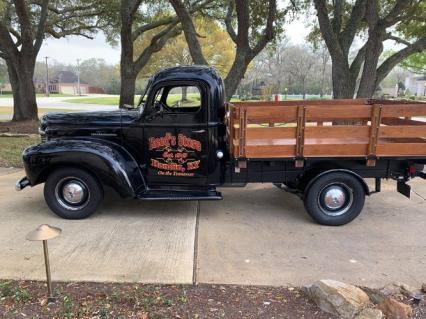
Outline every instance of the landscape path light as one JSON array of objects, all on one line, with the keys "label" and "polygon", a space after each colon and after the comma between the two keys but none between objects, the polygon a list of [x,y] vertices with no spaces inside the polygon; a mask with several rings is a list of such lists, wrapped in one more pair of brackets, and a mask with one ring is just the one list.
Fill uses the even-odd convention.
[{"label": "landscape path light", "polygon": [[51,276],[49,258],[47,240],[52,239],[60,235],[62,231],[60,228],[54,227],[46,224],[42,224],[34,230],[27,234],[26,239],[32,241],[42,241],[43,245],[45,264],[47,283],[48,294],[47,299],[48,303],[56,302],[53,296],[51,281]]}]

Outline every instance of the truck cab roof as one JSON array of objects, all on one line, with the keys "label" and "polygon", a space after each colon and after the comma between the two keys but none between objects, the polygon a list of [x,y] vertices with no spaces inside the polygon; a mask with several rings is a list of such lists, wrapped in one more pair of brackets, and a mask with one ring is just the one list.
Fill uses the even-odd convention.
[{"label": "truck cab roof", "polygon": [[215,82],[216,85],[223,85],[220,77],[217,71],[213,68],[208,66],[200,65],[189,65],[187,66],[180,66],[168,68],[162,70],[155,74],[152,79],[154,84],[159,81],[176,80],[203,80],[207,82]]},{"label": "truck cab roof", "polygon": [[157,86],[159,83],[180,81],[197,82],[204,83],[207,87],[206,93],[208,97],[209,105],[208,104],[209,112],[209,118],[214,121],[215,121],[224,116],[225,110],[225,89],[223,81],[221,77],[215,68],[203,65],[189,65],[187,66],[180,66],[163,69],[151,77],[150,82],[150,89]]}]

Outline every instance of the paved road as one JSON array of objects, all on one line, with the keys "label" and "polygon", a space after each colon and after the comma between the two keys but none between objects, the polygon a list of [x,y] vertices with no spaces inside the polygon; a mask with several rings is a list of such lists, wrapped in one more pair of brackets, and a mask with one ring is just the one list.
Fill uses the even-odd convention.
[{"label": "paved road", "polygon": [[[396,280],[418,286],[426,277],[426,201],[415,193],[410,201],[394,192],[394,185],[386,182],[382,192],[367,200],[363,214],[351,224],[341,227],[325,227],[314,224],[306,214],[299,199],[268,185],[255,185],[242,189],[222,189],[226,199],[220,202],[201,202],[199,215],[196,203],[187,202],[165,203],[153,203],[121,200],[109,195],[101,210],[89,220],[69,221],[57,218],[46,207],[40,186],[17,193],[13,189],[13,183],[23,172],[0,171],[0,238],[0,278],[44,279],[41,245],[24,239],[26,233],[41,223],[50,223],[63,229],[62,236],[50,242],[54,279],[61,280],[126,281],[191,283],[195,278],[197,282],[271,285],[301,285],[318,279],[329,278],[367,285],[379,286]],[[413,180],[414,191],[426,198],[426,182]],[[194,256],[197,256],[195,277],[193,277]]]},{"label": "paved road", "polygon": [[[118,106],[107,105],[93,104],[88,104],[74,103],[64,102],[65,100],[69,100],[85,98],[92,97],[111,97],[111,95],[88,95],[90,96],[79,97],[81,96],[71,97],[37,97],[37,104],[39,108],[61,109],[76,110],[88,110],[86,111],[95,110],[108,110],[117,109]],[[0,98],[0,107],[13,107],[13,98]]]},{"label": "paved road", "polygon": [[[97,111],[102,110],[107,111],[114,110],[118,109],[118,106],[109,105],[91,104],[72,103],[68,102],[63,102],[65,100],[79,99],[83,97],[37,97],[37,103],[39,108],[45,108],[62,110],[79,111]],[[0,98],[0,107],[13,107],[13,98]],[[12,120],[12,114],[0,114],[0,120]],[[91,95],[89,96],[98,97],[107,96],[109,95]]]}]

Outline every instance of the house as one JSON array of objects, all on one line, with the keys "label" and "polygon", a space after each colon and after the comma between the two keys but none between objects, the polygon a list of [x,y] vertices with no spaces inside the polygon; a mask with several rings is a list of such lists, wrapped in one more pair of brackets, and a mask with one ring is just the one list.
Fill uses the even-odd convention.
[{"label": "house", "polygon": [[[58,71],[49,81],[49,93],[54,93],[76,95],[82,94],[83,95],[89,93],[89,84],[83,80],[80,79],[80,91],[79,93],[78,76],[74,72],[70,71]],[[35,81],[36,90],[41,93],[45,93],[45,82]]]},{"label": "house", "polygon": [[71,71],[59,71],[49,82],[49,92],[55,93],[66,94],[76,95],[81,94],[87,94],[89,90],[89,87],[88,83],[80,79],[80,93],[78,86],[78,75]]},{"label": "house", "polygon": [[419,96],[426,96],[426,75],[420,76],[415,76],[411,73],[405,80],[405,86],[410,95]]}]

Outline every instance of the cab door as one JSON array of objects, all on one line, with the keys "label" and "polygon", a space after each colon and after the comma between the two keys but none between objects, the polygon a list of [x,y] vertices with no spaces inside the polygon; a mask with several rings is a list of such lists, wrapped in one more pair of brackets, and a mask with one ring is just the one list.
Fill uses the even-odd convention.
[{"label": "cab door", "polygon": [[146,178],[149,186],[185,185],[199,187],[207,184],[208,162],[208,151],[209,147],[207,117],[208,100],[206,87],[202,83],[194,82],[180,82],[176,81],[158,85],[153,88],[148,107],[143,117],[146,161]]}]

